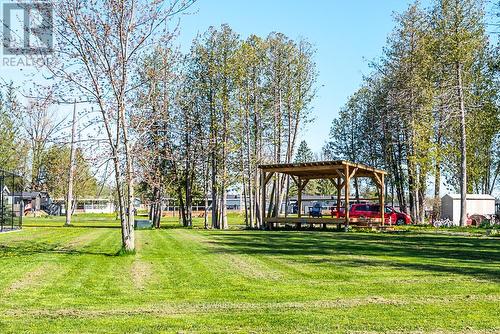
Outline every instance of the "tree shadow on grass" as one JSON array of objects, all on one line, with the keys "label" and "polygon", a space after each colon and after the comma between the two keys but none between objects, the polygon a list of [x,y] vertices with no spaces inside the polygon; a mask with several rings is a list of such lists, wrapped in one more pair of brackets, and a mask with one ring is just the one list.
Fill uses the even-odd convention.
[{"label": "tree shadow on grass", "polygon": [[120,251],[119,249],[115,252],[95,251],[66,247],[56,243],[36,242],[17,242],[9,245],[0,244],[0,258],[7,257],[14,257],[27,256],[39,254],[53,254],[76,255],[90,255],[111,257],[120,256]]},{"label": "tree shadow on grass", "polygon": [[444,274],[453,274],[470,276],[478,279],[487,280],[495,282],[500,282],[500,270],[493,267],[481,267],[464,265],[464,263],[460,263],[453,265],[445,264],[437,262],[433,263],[405,262],[394,260],[382,260],[372,259],[368,260],[362,259],[334,259],[323,258],[321,259],[316,259],[300,260],[300,262],[304,262],[313,263],[321,265],[330,265],[352,267],[364,267],[368,268],[373,267],[389,267],[393,268],[423,271],[429,271]]},{"label": "tree shadow on grass", "polygon": [[156,229],[163,230],[181,229],[191,230],[192,229],[196,229],[198,228],[191,227],[187,227],[180,224],[161,224],[159,228]]},{"label": "tree shadow on grass", "polygon": [[98,229],[102,228],[107,229],[119,229],[122,228],[118,225],[92,225],[76,224],[68,226],[64,226],[64,224],[51,224],[53,223],[45,224],[31,224],[27,223],[29,224],[23,224],[23,227],[45,228],[94,228]]},{"label": "tree shadow on grass", "polygon": [[[216,251],[223,253],[237,253],[255,255],[288,256],[294,260],[310,263],[317,263],[348,264],[335,257],[335,255],[347,255],[363,257],[368,256],[374,258],[369,260],[350,260],[349,265],[362,267],[374,264],[399,268],[466,275],[500,282],[500,240],[492,239],[457,236],[422,234],[352,233],[285,232],[260,232],[256,231],[244,233],[228,233],[212,235],[211,239]],[[315,258],[304,258],[303,255],[311,255]],[[388,256],[392,258],[380,258]],[[396,260],[401,257],[401,261]]]}]

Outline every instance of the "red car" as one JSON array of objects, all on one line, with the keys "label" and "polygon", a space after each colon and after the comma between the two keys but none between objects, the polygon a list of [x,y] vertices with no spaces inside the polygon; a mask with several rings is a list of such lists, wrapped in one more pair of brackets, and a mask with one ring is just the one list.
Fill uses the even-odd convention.
[{"label": "red car", "polygon": [[[353,218],[380,218],[380,204],[352,204],[349,211],[349,216]],[[408,214],[401,212],[397,211],[393,208],[389,206],[385,206],[385,224],[398,225],[402,225],[411,224],[411,218]],[[338,216],[341,217],[345,217],[344,211],[342,208]],[[336,209],[331,211],[332,217],[337,214]]]}]

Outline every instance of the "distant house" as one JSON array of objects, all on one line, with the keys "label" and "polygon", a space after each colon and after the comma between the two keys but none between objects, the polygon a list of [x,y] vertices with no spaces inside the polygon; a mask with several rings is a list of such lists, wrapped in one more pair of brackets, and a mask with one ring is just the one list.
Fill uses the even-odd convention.
[{"label": "distant house", "polygon": [[3,186],[1,193],[2,204],[3,203],[5,205],[10,205],[12,204],[12,200],[11,193],[8,187],[7,186]]},{"label": "distant house", "polygon": [[[79,198],[75,199],[76,203],[76,208],[74,209],[74,213],[115,213],[115,206],[114,202],[112,198],[90,197],[88,198]],[[66,203],[65,199],[60,198],[58,199],[54,199],[54,204],[61,208],[57,214],[61,215],[65,214]]]},{"label": "distant house", "polygon": [[[244,198],[241,194],[228,193],[226,196],[226,209],[229,211],[242,211],[244,208]],[[165,197],[163,200],[164,205],[163,208],[164,211],[179,211],[179,203],[178,198],[169,197]],[[192,205],[193,211],[203,211],[205,208],[205,198],[193,198],[193,202]],[[207,210],[211,211],[212,205],[212,198],[209,193],[207,200]]]},{"label": "distant house", "polygon": [[115,207],[113,199],[109,198],[86,198],[84,199],[77,199],[77,203],[75,212],[80,213],[115,213]]},{"label": "distant house", "polygon": [[[495,214],[495,199],[493,196],[484,194],[466,194],[467,210],[467,214],[470,216],[474,215],[489,216]],[[460,221],[460,194],[447,194],[441,198],[441,218],[446,219],[450,219],[454,225],[459,225]]]},{"label": "distant house", "polygon": [[47,192],[29,191],[25,192],[15,192],[13,195],[15,205],[16,204],[20,204],[22,203],[25,211],[29,210],[34,211],[39,211],[44,209],[52,203],[51,198]]},{"label": "distant house", "polygon": [[226,206],[227,210],[236,210],[238,211],[243,209],[244,205],[242,196],[239,194],[227,194],[226,199]]},{"label": "distant house", "polygon": [[37,211],[41,210],[42,200],[42,193],[40,192],[16,192],[18,193],[14,193],[14,198],[15,204],[20,204],[22,203],[25,210]]}]

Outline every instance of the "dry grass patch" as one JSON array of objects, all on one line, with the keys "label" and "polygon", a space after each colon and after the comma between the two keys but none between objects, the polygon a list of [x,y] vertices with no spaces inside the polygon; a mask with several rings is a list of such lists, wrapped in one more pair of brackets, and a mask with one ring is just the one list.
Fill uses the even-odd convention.
[{"label": "dry grass patch", "polygon": [[139,259],[135,259],[131,266],[131,275],[134,286],[138,289],[143,290],[146,286],[152,274],[152,265],[148,262]]},{"label": "dry grass patch", "polygon": [[[391,306],[426,305],[433,305],[437,303],[444,306],[456,303],[462,300],[460,297],[437,298],[414,298],[407,300],[369,296],[370,297],[348,299],[320,300],[289,302],[257,302],[253,303],[239,302],[188,303],[180,303],[176,304],[170,303],[153,304],[143,307],[112,309],[81,309],[77,308],[55,309],[46,309],[8,310],[2,313],[7,316],[38,316],[47,317],[82,317],[87,318],[107,316],[122,316],[120,315],[132,316],[146,314],[161,316],[173,315],[239,312],[264,311],[280,311],[278,312],[335,309],[350,309],[368,305]],[[484,298],[471,298],[470,301],[475,301],[484,300]],[[490,301],[495,302],[499,298],[488,298]]]},{"label": "dry grass patch", "polygon": [[27,272],[17,280],[13,282],[10,286],[6,288],[6,292],[11,293],[16,291],[25,289],[41,285],[44,281],[44,278],[50,275],[58,270],[59,266],[55,264],[51,263],[45,263],[39,265],[32,270]]},{"label": "dry grass patch", "polygon": [[79,235],[64,245],[66,246],[73,249],[83,247],[89,244],[98,238],[108,232],[102,229],[87,229],[89,230],[84,233]]}]

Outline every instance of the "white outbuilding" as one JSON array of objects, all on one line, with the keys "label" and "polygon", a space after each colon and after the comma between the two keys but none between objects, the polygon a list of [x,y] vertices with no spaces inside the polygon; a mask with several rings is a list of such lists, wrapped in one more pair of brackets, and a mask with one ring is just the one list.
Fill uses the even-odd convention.
[{"label": "white outbuilding", "polygon": [[[493,196],[485,194],[466,194],[467,212],[468,216],[477,215],[487,216],[495,214],[495,199]],[[441,219],[450,219],[454,225],[459,225],[460,219],[460,194],[447,194],[441,198]]]}]

